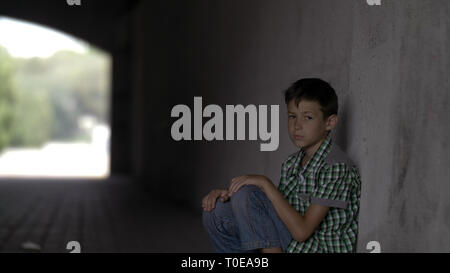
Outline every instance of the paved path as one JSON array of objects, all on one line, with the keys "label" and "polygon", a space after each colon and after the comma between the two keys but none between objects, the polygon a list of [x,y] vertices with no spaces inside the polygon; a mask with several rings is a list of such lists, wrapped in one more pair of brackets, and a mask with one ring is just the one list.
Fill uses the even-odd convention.
[{"label": "paved path", "polygon": [[[141,190],[132,181],[125,179],[114,178],[103,181],[69,180],[16,180],[0,179],[0,252],[48,252],[67,253],[66,245],[70,241],[78,241],[81,245],[81,252],[157,252],[162,253],[185,252],[212,252],[207,235],[201,224],[201,210],[193,211],[152,200],[149,193]],[[31,248],[27,249],[22,246],[26,241],[37,245],[29,244]]]}]

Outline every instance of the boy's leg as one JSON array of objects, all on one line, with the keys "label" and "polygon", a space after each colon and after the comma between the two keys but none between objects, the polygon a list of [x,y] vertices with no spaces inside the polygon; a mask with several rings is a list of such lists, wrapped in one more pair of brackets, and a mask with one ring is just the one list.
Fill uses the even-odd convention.
[{"label": "boy's leg", "polygon": [[274,252],[285,251],[292,238],[291,235],[277,214],[272,204],[263,191],[256,186],[252,185],[246,185],[242,187],[231,197],[230,201],[223,203],[218,199],[215,209],[210,212],[203,211],[203,223],[210,237],[215,252],[230,253],[239,252],[243,253],[248,252]]},{"label": "boy's leg", "polygon": [[245,185],[238,190],[230,199],[233,215],[238,227],[240,238],[241,248],[248,250],[261,249],[264,251],[276,251],[280,248],[285,251],[292,238],[291,235],[277,214],[271,202],[260,188],[254,185]]},{"label": "boy's leg", "polygon": [[235,221],[232,210],[230,201],[223,203],[218,198],[215,208],[211,212],[203,211],[203,224],[209,235],[211,243],[215,252],[218,253],[239,253],[258,252],[256,251],[241,250],[238,227]]}]

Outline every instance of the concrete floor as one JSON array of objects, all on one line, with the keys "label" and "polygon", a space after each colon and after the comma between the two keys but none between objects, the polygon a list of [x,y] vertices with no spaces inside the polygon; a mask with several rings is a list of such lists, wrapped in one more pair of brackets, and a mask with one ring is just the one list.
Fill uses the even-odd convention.
[{"label": "concrete floor", "polygon": [[[212,252],[207,233],[202,227],[201,216],[202,210],[194,211],[152,199],[149,194],[127,179],[119,178],[111,178],[105,181],[67,180],[23,180],[0,179],[0,252],[37,252],[68,253],[66,246],[69,241],[78,241],[81,246],[81,252],[149,252],[153,253],[194,252]],[[28,250],[22,246],[27,241],[38,245]]]}]

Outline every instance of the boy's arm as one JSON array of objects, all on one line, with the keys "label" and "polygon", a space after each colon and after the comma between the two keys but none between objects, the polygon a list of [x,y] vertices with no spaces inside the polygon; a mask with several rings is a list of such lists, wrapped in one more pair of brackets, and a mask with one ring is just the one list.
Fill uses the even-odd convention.
[{"label": "boy's arm", "polygon": [[263,183],[262,189],[272,203],[278,215],[285,225],[291,234],[294,240],[301,242],[307,240],[322,221],[329,211],[329,207],[316,204],[311,204],[303,217],[296,209],[292,207],[271,181],[267,177],[268,183]]}]

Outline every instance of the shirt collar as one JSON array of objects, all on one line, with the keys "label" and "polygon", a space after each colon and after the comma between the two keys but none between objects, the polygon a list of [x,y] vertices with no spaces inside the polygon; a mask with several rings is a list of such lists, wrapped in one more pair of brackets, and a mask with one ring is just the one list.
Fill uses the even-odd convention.
[{"label": "shirt collar", "polygon": [[302,175],[306,172],[306,173],[313,172],[318,164],[326,157],[329,152],[331,148],[332,142],[330,136],[328,135],[310,160],[304,168],[301,167],[301,161],[305,154],[306,154],[303,149],[299,150],[295,159],[293,166],[291,166],[287,172],[287,179],[282,181],[280,184],[280,188],[283,195],[287,198],[292,190],[298,185],[298,179],[300,171]]},{"label": "shirt collar", "polygon": [[329,151],[332,145],[332,141],[330,135],[329,133],[312,157],[307,163],[304,167],[301,167],[301,161],[306,154],[302,147],[300,150],[295,164],[296,168],[295,172],[298,173],[299,170],[302,173],[311,171],[315,169],[321,161],[325,158]]}]

